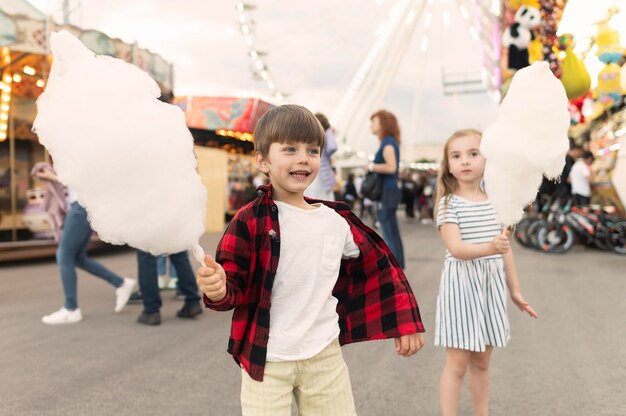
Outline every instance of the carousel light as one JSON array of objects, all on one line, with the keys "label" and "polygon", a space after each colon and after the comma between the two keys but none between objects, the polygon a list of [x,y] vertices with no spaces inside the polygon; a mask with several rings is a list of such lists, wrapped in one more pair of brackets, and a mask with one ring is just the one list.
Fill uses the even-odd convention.
[{"label": "carousel light", "polygon": [[6,140],[7,136],[5,132],[0,132],[0,141],[2,141]]},{"label": "carousel light", "polygon": [[8,112],[9,110],[9,105],[7,104],[4,104],[0,105],[0,110],[4,112]]},{"label": "carousel light", "polygon": [[3,79],[4,83],[6,84],[10,84],[12,81],[12,77],[9,75],[5,75]]},{"label": "carousel light", "polygon": [[36,74],[36,70],[32,67],[27,65],[23,67],[23,72],[28,75],[30,75],[32,76]]},{"label": "carousel light", "polygon": [[0,113],[0,120],[3,121],[7,121],[8,119],[8,114],[4,113]]},{"label": "carousel light", "polygon": [[41,87],[39,88],[43,88],[45,84],[43,80],[41,79],[40,79],[36,81],[36,86]]},{"label": "carousel light", "polygon": [[0,130],[6,131],[8,127],[9,126],[5,123],[1,123],[3,124],[0,124]]},{"label": "carousel light", "polygon": [[1,100],[4,102],[9,102],[10,100],[10,96],[7,94],[2,94]]},{"label": "carousel light", "polygon": [[14,74],[13,77],[13,81],[17,83],[21,82],[22,79],[20,75],[18,74]]}]

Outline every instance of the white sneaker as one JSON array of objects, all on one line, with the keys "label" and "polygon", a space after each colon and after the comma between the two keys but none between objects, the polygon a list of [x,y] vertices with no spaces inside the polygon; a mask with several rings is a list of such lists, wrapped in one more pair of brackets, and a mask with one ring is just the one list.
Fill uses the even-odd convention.
[{"label": "white sneaker", "polygon": [[170,280],[170,276],[166,274],[167,275],[162,275],[158,276],[158,286],[160,290],[163,290],[168,288],[168,285]]},{"label": "white sneaker", "polygon": [[82,319],[82,312],[78,309],[71,311],[63,307],[61,309],[49,315],[42,317],[42,323],[52,325],[79,323]]},{"label": "white sneaker", "polygon": [[136,279],[124,278],[124,282],[122,286],[121,286],[115,290],[116,298],[116,302],[114,310],[116,313],[121,312],[128,302],[131,295],[136,289],[138,285]]},{"label": "white sneaker", "polygon": [[170,276],[169,281],[166,287],[167,289],[172,290],[176,289],[177,285],[177,278],[171,278]]}]

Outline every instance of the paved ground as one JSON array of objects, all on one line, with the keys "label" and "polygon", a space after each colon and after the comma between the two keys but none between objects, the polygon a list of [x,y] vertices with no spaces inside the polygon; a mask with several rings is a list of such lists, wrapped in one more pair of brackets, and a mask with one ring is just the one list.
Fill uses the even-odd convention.
[{"label": "paved ground", "polygon": [[[130,305],[120,314],[113,314],[114,292],[106,283],[81,273],[79,279],[79,302],[85,319],[81,324],[53,328],[40,323],[40,317],[61,307],[62,295],[56,264],[51,260],[0,266],[0,415],[206,415],[227,416],[239,414],[239,370],[226,352],[230,313],[207,312],[191,323],[174,317],[181,303],[173,299],[171,292],[164,292],[163,323],[160,327],[145,327],[134,322],[142,306]],[[508,348],[495,352],[492,363],[492,415],[626,415],[626,258],[581,247],[564,256],[541,255],[515,246],[524,294],[541,316],[536,322],[514,310],[509,311],[513,336]],[[432,346],[436,294],[444,249],[434,228],[401,220],[405,249],[408,254],[407,274],[418,299],[427,329],[427,347],[410,359],[396,357],[391,341],[378,341],[348,346],[343,349],[350,371],[359,416],[402,415],[438,415],[437,383],[443,362],[443,351]],[[134,251],[118,250],[96,256],[100,261],[123,275],[137,277]],[[206,235],[202,244],[208,252],[213,251],[219,235]],[[471,415],[467,392],[462,398],[462,415]]]}]

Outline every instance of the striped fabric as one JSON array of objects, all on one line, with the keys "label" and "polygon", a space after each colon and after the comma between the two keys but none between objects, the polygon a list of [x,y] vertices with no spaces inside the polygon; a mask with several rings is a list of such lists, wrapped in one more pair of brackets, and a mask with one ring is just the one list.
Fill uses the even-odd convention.
[{"label": "striped fabric", "polygon": [[[498,235],[502,232],[502,225],[496,222],[496,213],[489,201],[474,202],[465,200],[455,195],[451,195],[446,207],[444,203],[446,196],[439,201],[437,220],[437,226],[440,227],[445,223],[453,223],[458,225],[461,233],[461,237],[464,242],[473,243],[485,243],[490,242]],[[492,255],[482,259],[495,258],[501,258],[501,255]],[[448,250],[446,250],[446,259],[453,259]]]},{"label": "striped fabric", "polygon": [[[502,257],[498,255],[487,256],[472,260],[461,260],[454,258],[446,249],[446,256],[440,282],[436,316],[435,345],[450,348],[457,348],[471,351],[482,352],[489,346],[505,347],[510,337],[506,300],[507,292]],[[448,206],[444,208],[444,197],[440,202],[437,221],[439,227],[446,223],[458,224],[463,242],[476,243],[491,242],[501,231],[501,225],[496,222],[494,209],[488,201],[474,202],[452,195],[448,200]]]}]

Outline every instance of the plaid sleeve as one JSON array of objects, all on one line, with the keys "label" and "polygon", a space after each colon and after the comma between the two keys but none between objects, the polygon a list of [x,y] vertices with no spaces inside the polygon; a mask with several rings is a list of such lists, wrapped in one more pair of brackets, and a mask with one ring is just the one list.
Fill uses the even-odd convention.
[{"label": "plaid sleeve", "polygon": [[353,219],[352,224],[355,240],[362,254],[357,261],[344,262],[335,294],[339,301],[337,310],[340,317],[340,342],[343,344],[367,340],[390,338],[424,331],[419,308],[407,279],[389,249],[380,237],[357,219]]},{"label": "plaid sleeve", "polygon": [[252,243],[251,234],[247,222],[236,215],[230,223],[220,241],[216,250],[216,254],[215,259],[224,269],[226,276],[227,294],[224,299],[218,302],[212,302],[205,296],[203,296],[204,303],[208,308],[220,311],[231,310],[240,303],[243,295],[246,291],[251,273],[250,269],[252,249]]}]

